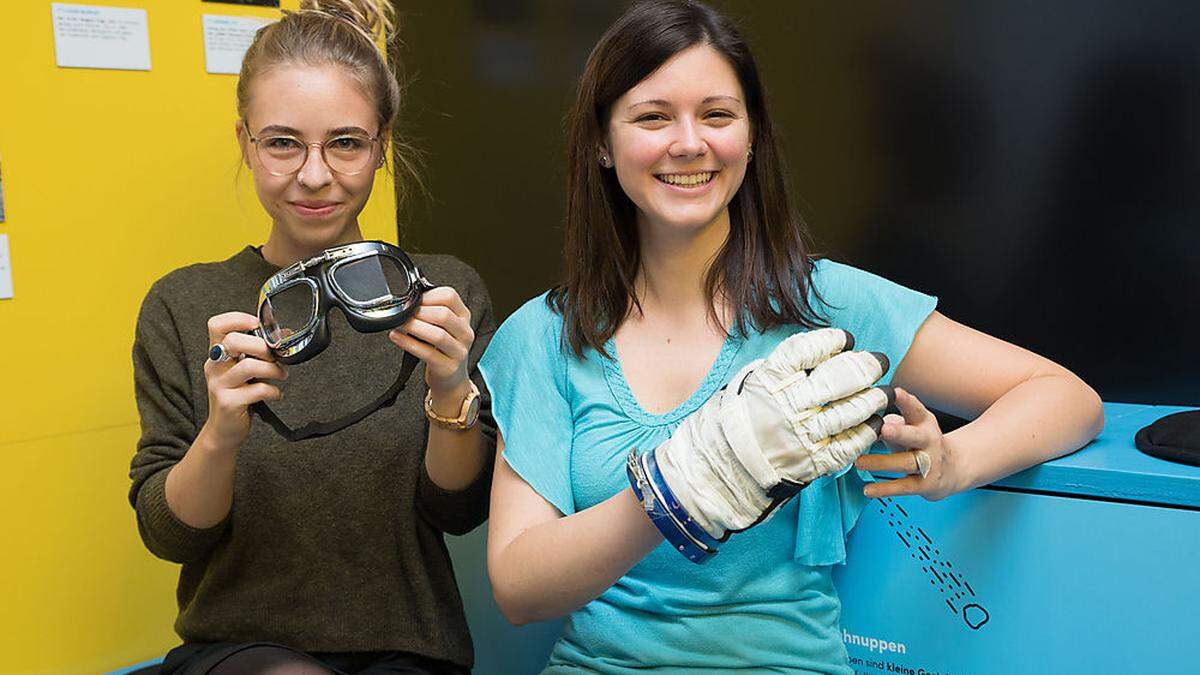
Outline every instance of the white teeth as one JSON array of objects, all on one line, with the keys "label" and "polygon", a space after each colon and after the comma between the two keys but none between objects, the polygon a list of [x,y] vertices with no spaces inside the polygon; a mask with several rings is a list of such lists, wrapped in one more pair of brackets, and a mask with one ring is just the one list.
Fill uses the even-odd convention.
[{"label": "white teeth", "polygon": [[711,180],[716,172],[702,172],[704,173],[686,174],[664,174],[656,176],[658,179],[669,184],[684,186],[692,186],[706,183]]}]

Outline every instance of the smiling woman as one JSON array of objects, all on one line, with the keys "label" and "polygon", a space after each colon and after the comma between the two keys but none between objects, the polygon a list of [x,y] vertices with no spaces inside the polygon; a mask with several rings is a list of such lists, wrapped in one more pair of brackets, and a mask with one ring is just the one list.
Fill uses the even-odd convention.
[{"label": "smiling woman", "polygon": [[820,323],[808,297],[809,278],[793,272],[804,269],[808,251],[802,221],[788,194],[788,179],[758,70],[747,43],[728,21],[704,7],[637,3],[610,28],[593,51],[579,83],[578,97],[569,114],[566,279],[549,296],[559,311],[571,308],[564,329],[577,356],[585,345],[602,351],[630,307],[639,307],[646,295],[634,288],[643,257],[661,249],[654,243],[690,227],[700,236],[693,243],[692,256],[717,256],[703,270],[703,292],[708,297],[723,296],[731,306],[746,308],[727,317],[718,316],[719,305],[713,304],[707,318],[714,324],[745,328],[748,320],[764,327],[788,322],[811,327]]},{"label": "smiling woman", "polygon": [[[383,0],[304,0],[300,9],[261,29],[246,54],[238,83],[238,119],[232,126],[271,227],[262,247],[247,246],[227,260],[184,267],[155,282],[143,303],[134,344],[135,382],[142,432],[132,464],[130,497],[146,547],[162,558],[181,563],[176,629],[184,643],[166,655],[162,673],[357,673],[370,668],[416,673],[462,673],[472,665],[472,647],[443,535],[469,531],[485,519],[493,444],[487,397],[475,367],[493,327],[487,291],[473,269],[448,256],[406,255],[383,242],[363,243],[359,219],[387,153],[400,102],[398,83],[375,42],[391,24],[391,5]],[[385,335],[364,313],[374,311],[405,321]],[[292,433],[293,422],[332,418],[337,421],[312,425],[319,433]],[[399,388],[419,359],[425,385]],[[412,174],[409,152],[394,146],[401,173]],[[334,305],[349,318],[349,326],[325,318]],[[285,331],[320,349],[288,346]],[[251,408],[288,440],[252,418]]]},{"label": "smiling woman", "polygon": [[[384,142],[388,129],[380,128],[373,102],[363,96],[357,82],[336,65],[275,68],[256,76],[251,99],[243,106],[236,130],[246,164],[250,167],[259,199],[274,224],[263,250],[263,257],[281,266],[330,246],[363,239],[356,220],[370,196],[376,170],[385,162]],[[331,105],[318,107],[308,103],[313,100],[329,101]]]},{"label": "smiling woman", "polygon": [[709,45],[697,45],[681,52],[613,103],[606,143],[602,145],[602,155],[610,158],[622,190],[637,207],[641,231],[658,232],[660,228],[685,228],[714,227],[723,239],[729,228],[727,205],[742,183],[751,154],[751,127],[743,100],[744,94],[731,64]]},{"label": "smiling woman", "polygon": [[[482,361],[500,433],[490,514],[488,569],[497,606],[516,624],[570,614],[546,668],[546,673],[739,672],[853,673],[838,626],[840,607],[829,569],[846,561],[845,537],[871,497],[912,493],[936,500],[1081,446],[1099,431],[1102,411],[1094,391],[1059,365],[948,320],[935,310],[936,299],[850,266],[812,257],[792,201],[762,83],[747,45],[729,20],[695,0],[652,0],[636,3],[607,30],[589,56],[569,118],[566,277],[558,287],[528,302],[502,324]],[[945,436],[921,400],[977,420]],[[876,485],[866,469],[904,474]],[[894,452],[862,455],[878,439]],[[892,401],[902,415],[877,416]]]}]

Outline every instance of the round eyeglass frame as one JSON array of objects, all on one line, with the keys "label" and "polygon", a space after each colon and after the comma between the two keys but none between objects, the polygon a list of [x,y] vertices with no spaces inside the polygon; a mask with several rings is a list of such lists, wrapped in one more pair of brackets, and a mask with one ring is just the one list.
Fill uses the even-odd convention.
[{"label": "round eyeglass frame", "polygon": [[250,142],[254,145],[256,155],[260,164],[270,175],[278,177],[290,176],[299,172],[307,164],[311,148],[315,146],[319,147],[321,159],[329,170],[340,175],[349,176],[358,175],[368,170],[371,165],[371,159],[375,154],[380,138],[379,134],[365,137],[371,143],[371,150],[363,167],[354,171],[342,171],[337,169],[330,163],[326,154],[326,146],[331,143],[343,138],[354,135],[348,134],[343,134],[320,143],[306,143],[301,139],[291,135],[283,134],[272,135],[265,138],[288,138],[304,146],[304,154],[300,162],[295,169],[285,172],[279,172],[269,169],[261,154],[262,148],[260,143],[264,138],[254,136],[250,131],[250,126],[247,120],[243,119],[243,124]]}]

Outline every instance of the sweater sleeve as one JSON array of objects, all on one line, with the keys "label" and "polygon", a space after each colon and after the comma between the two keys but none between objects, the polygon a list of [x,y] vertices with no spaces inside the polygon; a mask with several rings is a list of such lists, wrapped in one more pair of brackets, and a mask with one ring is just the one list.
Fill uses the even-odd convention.
[{"label": "sweater sleeve", "polygon": [[491,410],[491,396],[478,369],[478,363],[496,329],[490,298],[485,285],[475,270],[463,263],[458,263],[461,267],[461,282],[455,286],[471,313],[471,322],[475,337],[469,355],[469,376],[481,392],[481,403],[478,423],[483,434],[487,461],[473,482],[461,490],[447,491],[438,486],[428,474],[422,461],[417,500],[418,513],[431,525],[442,532],[455,535],[467,534],[487,519],[496,442],[496,427]]},{"label": "sweater sleeve", "polygon": [[136,327],[133,354],[135,393],[139,413],[141,433],[130,468],[131,488],[128,496],[136,512],[139,532],[147,548],[156,556],[174,562],[190,562],[202,557],[215,545],[227,527],[229,518],[209,528],[196,529],[179,520],[168,506],[165,495],[165,483],[168,472],[186,453],[197,435],[199,426],[190,392],[191,388],[183,346],[171,311],[161,294],[160,284],[155,284],[143,302]]}]

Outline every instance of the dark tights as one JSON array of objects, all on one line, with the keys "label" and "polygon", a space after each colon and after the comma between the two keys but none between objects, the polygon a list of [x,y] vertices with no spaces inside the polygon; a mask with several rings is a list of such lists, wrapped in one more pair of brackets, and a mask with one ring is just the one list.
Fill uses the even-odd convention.
[{"label": "dark tights", "polygon": [[209,675],[330,675],[340,672],[331,669],[309,656],[283,647],[263,645],[248,647],[233,653],[222,660],[209,671]]},{"label": "dark tights", "polygon": [[184,645],[172,651],[164,662],[162,671],[171,675],[466,675],[469,671],[458,666],[416,655],[397,652],[351,653],[319,653],[309,654],[276,644],[254,643],[241,645],[230,644]]}]

